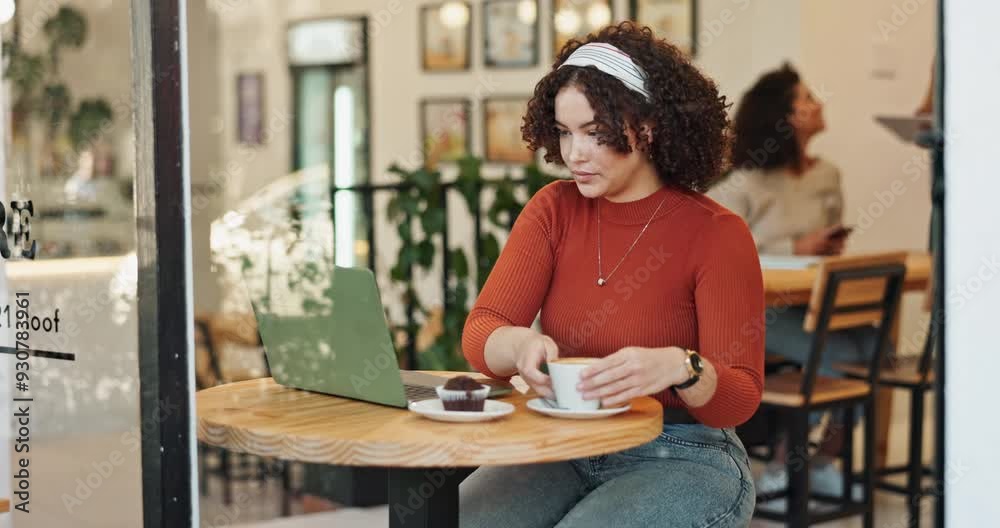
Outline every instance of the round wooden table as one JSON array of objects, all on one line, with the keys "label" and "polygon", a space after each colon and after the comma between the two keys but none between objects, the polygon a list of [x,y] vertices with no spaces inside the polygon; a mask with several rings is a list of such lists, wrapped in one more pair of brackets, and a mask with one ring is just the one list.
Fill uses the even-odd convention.
[{"label": "round wooden table", "polygon": [[[817,270],[816,266],[803,269],[763,269],[763,275],[765,294],[765,301],[768,306],[777,308],[808,304],[816,280]],[[906,261],[906,273],[903,287],[904,291],[924,291],[931,276],[932,257],[929,253],[913,252],[908,255]]]},{"label": "round wooden table", "polygon": [[[390,527],[458,528],[458,485],[470,471],[457,469],[491,465],[509,465],[553,462],[617,452],[651,441],[662,431],[662,406],[649,396],[633,400],[631,411],[602,420],[570,420],[550,418],[526,409],[526,402],[536,395],[515,393],[500,399],[516,406],[515,413],[497,421],[473,423],[445,423],[433,421],[406,410],[280,386],[271,377],[222,385],[197,392],[198,440],[234,451],[289,460],[337,465],[386,467],[389,471]],[[430,372],[446,376],[459,373]]]}]

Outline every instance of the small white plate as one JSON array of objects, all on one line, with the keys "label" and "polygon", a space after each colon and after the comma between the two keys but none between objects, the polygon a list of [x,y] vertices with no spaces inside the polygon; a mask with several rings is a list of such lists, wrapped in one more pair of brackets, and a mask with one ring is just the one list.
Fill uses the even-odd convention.
[{"label": "small white plate", "polygon": [[559,418],[578,419],[594,419],[607,417],[619,414],[628,411],[631,407],[630,403],[620,407],[606,409],[590,410],[572,410],[554,407],[547,403],[541,398],[535,398],[527,402],[527,407],[532,410],[543,414]]},{"label": "small white plate", "polygon": [[515,408],[512,404],[494,400],[485,400],[484,411],[455,411],[445,410],[441,399],[430,399],[421,401],[409,403],[409,410],[430,419],[448,422],[483,422],[498,419],[514,412]]}]

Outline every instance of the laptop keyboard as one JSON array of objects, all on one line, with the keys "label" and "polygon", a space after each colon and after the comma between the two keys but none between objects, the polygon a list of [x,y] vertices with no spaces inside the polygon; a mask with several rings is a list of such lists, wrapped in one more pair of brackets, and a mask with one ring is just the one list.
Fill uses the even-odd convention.
[{"label": "laptop keyboard", "polygon": [[436,390],[432,387],[409,385],[404,385],[404,390],[407,401],[421,401],[436,398],[437,396]]}]

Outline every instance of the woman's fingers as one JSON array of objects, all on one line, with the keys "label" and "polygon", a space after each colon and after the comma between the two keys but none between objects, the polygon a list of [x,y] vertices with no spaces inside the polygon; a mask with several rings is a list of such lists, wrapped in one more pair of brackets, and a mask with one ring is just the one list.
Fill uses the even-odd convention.
[{"label": "woman's fingers", "polygon": [[550,378],[539,370],[540,364],[544,361],[547,354],[544,346],[540,346],[524,353],[518,365],[518,370],[525,382],[538,393],[544,397],[554,397],[550,387]]},{"label": "woman's fingers", "polygon": [[608,385],[628,377],[632,374],[634,370],[630,364],[626,363],[619,363],[609,368],[598,371],[587,378],[581,377],[581,381],[578,385],[578,390],[585,392],[597,392]]},{"label": "woman's fingers", "polygon": [[628,362],[629,357],[627,347],[602,358],[596,361],[581,372],[580,375],[581,381],[586,381],[599,373],[624,365]]},{"label": "woman's fingers", "polygon": [[615,381],[590,390],[584,391],[582,395],[584,399],[590,400],[599,399],[603,400],[629,390],[636,388],[639,384],[638,376],[626,376]]}]

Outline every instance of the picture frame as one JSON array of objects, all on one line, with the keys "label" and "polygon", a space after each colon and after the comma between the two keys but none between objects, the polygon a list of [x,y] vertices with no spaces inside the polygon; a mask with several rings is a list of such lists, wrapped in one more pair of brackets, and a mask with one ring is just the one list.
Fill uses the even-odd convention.
[{"label": "picture frame", "polygon": [[528,149],[522,138],[521,131],[521,126],[530,96],[513,96],[496,96],[483,99],[484,158],[486,162],[513,164],[529,164],[536,162],[535,153]]},{"label": "picture frame", "polygon": [[439,163],[453,161],[471,153],[471,120],[472,104],[469,98],[423,98],[419,105],[419,120],[421,132],[421,145],[424,155],[424,163],[426,168],[436,168]]},{"label": "picture frame", "polygon": [[613,6],[611,0],[553,0],[551,18],[553,57],[557,56],[562,48],[570,39],[583,37],[610,24],[615,20]]},{"label": "picture frame", "polygon": [[539,60],[539,35],[538,0],[483,0],[483,58],[485,66],[493,68],[525,68],[537,66]]},{"label": "picture frame", "polygon": [[471,6],[468,2],[451,1],[442,3],[423,6],[420,9],[420,41],[421,63],[424,71],[434,72],[464,71],[470,69],[471,39]]},{"label": "picture frame", "polygon": [[649,26],[657,37],[665,39],[690,57],[695,57],[697,53],[698,0],[630,0],[630,18],[641,26]]},{"label": "picture frame", "polygon": [[237,139],[239,143],[254,146],[263,145],[265,141],[264,128],[264,111],[265,106],[264,95],[264,76],[262,72],[238,73],[236,82],[237,118]]}]

